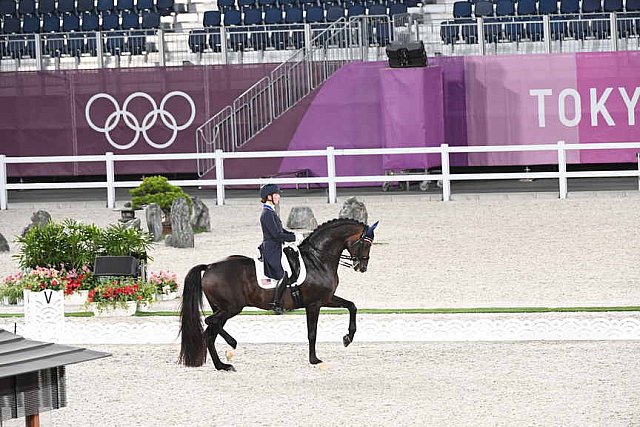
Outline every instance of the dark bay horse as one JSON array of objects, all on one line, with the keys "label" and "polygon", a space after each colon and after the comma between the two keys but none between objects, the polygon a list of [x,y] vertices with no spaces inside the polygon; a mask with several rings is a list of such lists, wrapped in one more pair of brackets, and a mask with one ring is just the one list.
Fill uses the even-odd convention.
[{"label": "dark bay horse", "polygon": [[[220,335],[232,348],[236,348],[238,342],[223,329],[227,320],[239,314],[245,306],[252,306],[269,311],[274,289],[263,289],[258,286],[254,261],[249,257],[234,255],[220,261],[207,265],[197,265],[190,270],[185,279],[181,312],[181,347],[179,361],[187,366],[196,367],[205,364],[207,348],[217,370],[235,370],[232,365],[221,362],[215,346],[216,337]],[[348,333],[342,338],[345,347],[352,343],[356,329],[356,307],[354,303],[334,295],[339,282],[337,270],[342,258],[349,260],[356,271],[366,272],[376,224],[369,226],[351,219],[335,219],[321,225],[299,245],[299,249],[307,270],[306,278],[300,288],[306,314],[309,346],[309,363],[314,364],[322,363],[315,351],[317,324],[321,306],[347,308],[350,315]],[[203,305],[203,292],[214,313],[205,319],[206,329],[204,329],[200,318]],[[289,310],[295,308],[290,292],[285,292],[284,308]],[[350,255],[341,255],[346,248]]]}]

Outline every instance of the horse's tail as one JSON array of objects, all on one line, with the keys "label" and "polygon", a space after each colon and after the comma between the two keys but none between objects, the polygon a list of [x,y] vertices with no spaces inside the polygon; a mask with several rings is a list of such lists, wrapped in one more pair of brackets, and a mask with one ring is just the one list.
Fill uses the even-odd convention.
[{"label": "horse's tail", "polygon": [[203,365],[205,361],[207,351],[202,323],[200,317],[202,309],[202,295],[201,272],[207,269],[207,265],[202,264],[194,267],[190,270],[185,278],[180,315],[181,321],[180,334],[181,332],[181,347],[178,362],[190,367],[198,367]]}]

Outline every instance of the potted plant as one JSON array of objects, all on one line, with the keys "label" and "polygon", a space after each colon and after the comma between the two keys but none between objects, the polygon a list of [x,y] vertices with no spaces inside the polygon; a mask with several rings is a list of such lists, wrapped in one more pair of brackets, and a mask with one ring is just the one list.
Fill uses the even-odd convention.
[{"label": "potted plant", "polygon": [[156,299],[161,301],[170,300],[177,298],[177,290],[178,286],[177,279],[177,274],[162,270],[157,273],[152,271],[149,275],[148,282],[154,286],[156,297]]},{"label": "potted plant", "polygon": [[23,294],[24,286],[22,282],[22,272],[17,272],[19,273],[9,275],[4,278],[0,287],[0,295],[2,299],[4,305],[15,304],[21,304],[23,300]]},{"label": "potted plant", "polygon": [[109,278],[104,278],[96,287],[89,291],[88,298],[89,309],[93,312],[95,316],[130,316],[135,314],[138,304],[150,303],[153,298],[153,294],[150,290],[150,286],[145,282],[139,282],[132,278],[128,278],[111,277]]},{"label": "potted plant", "polygon": [[74,269],[66,273],[65,302],[74,305],[84,305],[87,301],[89,290],[95,288],[95,281],[91,271],[87,265],[78,270]]},{"label": "potted plant", "polygon": [[190,207],[192,202],[189,196],[185,194],[181,187],[170,184],[167,178],[163,176],[152,176],[144,178],[141,184],[138,187],[128,190],[132,197],[131,202],[134,209],[153,203],[157,204],[163,212],[163,234],[170,234],[170,212],[174,200],[180,198],[184,198]]}]

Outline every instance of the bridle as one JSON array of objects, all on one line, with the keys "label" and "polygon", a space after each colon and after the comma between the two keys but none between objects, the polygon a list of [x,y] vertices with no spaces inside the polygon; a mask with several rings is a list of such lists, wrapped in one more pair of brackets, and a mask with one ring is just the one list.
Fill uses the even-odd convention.
[{"label": "bridle", "polygon": [[[358,254],[357,256],[353,256],[349,251],[349,255],[340,254],[339,265],[350,268],[354,268],[356,264],[355,265],[356,260],[358,263],[369,260],[369,255],[364,255]],[[365,246],[363,245],[367,244],[370,246],[373,242],[372,238],[367,235],[365,230],[358,240],[349,245],[352,248],[360,243],[361,247],[360,252]]]}]

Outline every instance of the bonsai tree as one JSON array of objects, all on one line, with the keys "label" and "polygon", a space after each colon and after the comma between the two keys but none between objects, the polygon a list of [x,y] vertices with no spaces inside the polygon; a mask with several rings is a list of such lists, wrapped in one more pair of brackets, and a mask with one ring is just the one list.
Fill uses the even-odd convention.
[{"label": "bonsai tree", "polygon": [[191,206],[191,199],[180,187],[170,184],[167,178],[163,176],[152,176],[144,178],[141,184],[136,188],[129,190],[132,197],[131,203],[134,209],[153,203],[157,204],[163,212],[166,221],[169,217],[172,204],[175,199],[183,197],[189,206]]}]

